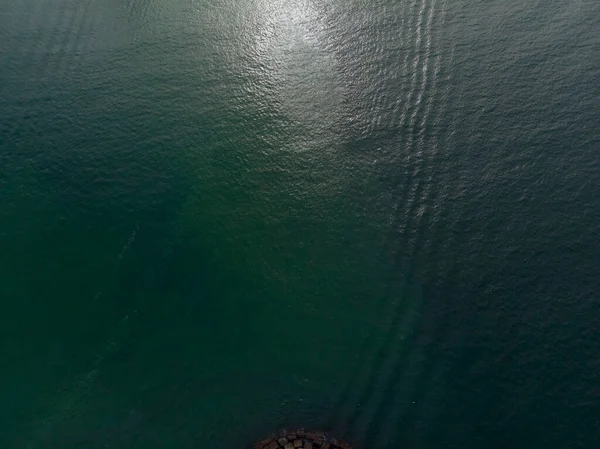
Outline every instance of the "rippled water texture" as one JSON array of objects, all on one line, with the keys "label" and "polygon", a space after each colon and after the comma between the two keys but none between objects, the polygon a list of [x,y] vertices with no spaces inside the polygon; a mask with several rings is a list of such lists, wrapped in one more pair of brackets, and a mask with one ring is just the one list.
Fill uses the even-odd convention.
[{"label": "rippled water texture", "polygon": [[592,448],[600,441],[599,293],[600,289],[600,3],[596,0],[529,1],[401,0],[4,0],[0,1],[0,447],[5,448],[239,448],[279,427],[323,428],[363,448]]}]

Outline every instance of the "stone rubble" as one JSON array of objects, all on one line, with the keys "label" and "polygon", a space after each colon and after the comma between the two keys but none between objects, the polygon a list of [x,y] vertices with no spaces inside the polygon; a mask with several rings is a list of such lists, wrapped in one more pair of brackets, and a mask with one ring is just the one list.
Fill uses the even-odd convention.
[{"label": "stone rubble", "polygon": [[290,431],[283,430],[278,436],[273,435],[256,443],[251,447],[254,449],[353,449],[352,446],[345,442],[337,439],[329,439],[325,433],[321,432],[307,432],[301,429]]}]

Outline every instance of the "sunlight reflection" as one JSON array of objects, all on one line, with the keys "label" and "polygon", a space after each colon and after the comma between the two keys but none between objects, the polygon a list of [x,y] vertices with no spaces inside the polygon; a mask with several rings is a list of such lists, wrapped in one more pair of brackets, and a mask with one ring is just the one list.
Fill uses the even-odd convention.
[{"label": "sunlight reflection", "polygon": [[340,96],[336,86],[339,82],[335,56],[327,46],[328,32],[324,22],[326,16],[323,3],[312,0],[256,0],[253,5],[251,29],[247,29],[245,44],[251,61],[251,67],[246,67],[255,83],[260,84],[264,94],[272,102],[278,102],[279,110],[288,117],[316,132],[325,127],[331,128],[331,119],[337,115],[333,112],[339,107]]},{"label": "sunlight reflection", "polygon": [[264,51],[272,51],[277,48],[284,50],[290,50],[297,46],[310,45],[319,45],[319,34],[322,29],[318,12],[312,0],[302,0],[298,1],[286,0],[257,0],[256,10],[257,20],[255,24],[257,28],[256,38],[258,47]]}]

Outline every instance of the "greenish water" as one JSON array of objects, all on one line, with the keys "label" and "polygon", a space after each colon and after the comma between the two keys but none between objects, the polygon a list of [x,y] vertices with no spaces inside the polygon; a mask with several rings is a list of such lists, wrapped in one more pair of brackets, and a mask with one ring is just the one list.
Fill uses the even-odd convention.
[{"label": "greenish water", "polygon": [[600,3],[594,0],[541,1],[391,0],[1,0],[0,13],[0,448],[238,448],[274,429],[301,425],[328,430],[364,448],[591,448],[600,440],[600,314]]}]

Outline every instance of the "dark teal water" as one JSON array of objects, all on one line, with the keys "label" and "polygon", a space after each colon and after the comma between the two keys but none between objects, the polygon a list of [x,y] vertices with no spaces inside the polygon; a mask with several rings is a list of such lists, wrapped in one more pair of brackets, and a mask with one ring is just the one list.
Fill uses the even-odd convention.
[{"label": "dark teal water", "polygon": [[540,1],[388,0],[0,0],[0,448],[240,448],[274,429],[302,425],[331,431],[363,448],[592,448],[600,439],[600,2],[594,0]]}]

